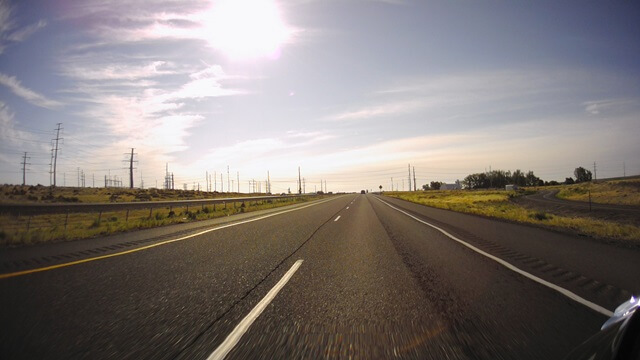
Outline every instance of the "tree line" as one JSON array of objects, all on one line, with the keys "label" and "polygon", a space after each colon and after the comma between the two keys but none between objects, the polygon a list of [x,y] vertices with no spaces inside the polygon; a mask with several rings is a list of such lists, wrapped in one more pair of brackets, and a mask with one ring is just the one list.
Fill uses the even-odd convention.
[{"label": "tree line", "polygon": [[[539,186],[558,185],[562,183],[555,181],[544,181],[535,175],[533,171],[529,171],[525,173],[519,169],[514,171],[494,170],[486,172],[470,174],[463,179],[462,184],[466,189],[478,189],[503,188],[507,185],[528,186]],[[575,178],[569,177],[565,179],[564,184],[571,184],[590,181],[592,180],[592,172],[582,167],[578,167],[574,171]],[[422,185],[422,190],[439,190],[443,183],[434,181],[429,184]]]}]

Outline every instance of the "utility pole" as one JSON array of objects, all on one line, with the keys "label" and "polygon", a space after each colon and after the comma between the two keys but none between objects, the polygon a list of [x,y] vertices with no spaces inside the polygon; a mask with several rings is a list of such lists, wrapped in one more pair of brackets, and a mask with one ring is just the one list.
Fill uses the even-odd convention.
[{"label": "utility pole", "polygon": [[240,192],[240,184],[239,175],[239,171],[237,171],[237,191],[239,195]]},{"label": "utility pole", "polygon": [[394,191],[394,186],[392,185],[394,185],[393,181],[393,177],[391,177],[391,191]]},{"label": "utility pole", "polygon": [[208,171],[205,171],[206,187],[206,192],[209,192],[209,178]]},{"label": "utility pole", "polygon": [[22,170],[23,178],[22,185],[24,186],[26,183],[26,166],[31,164],[29,163],[27,163],[27,159],[30,159],[30,157],[27,157],[27,152],[24,152],[22,164]]},{"label": "utility pole", "polygon": [[597,181],[596,163],[595,160],[593,164],[594,174],[594,180]]},{"label": "utility pole", "polygon": [[53,171],[54,153],[54,143],[52,138],[51,145],[51,154],[49,174],[50,176],[50,186],[53,186],[53,179],[52,181]]},{"label": "utility pole", "polygon": [[626,177],[626,165],[624,161],[623,162],[623,177],[627,178]]},{"label": "utility pole", "polygon": [[223,190],[224,188],[223,178],[223,176],[222,172],[220,176],[221,178],[221,193],[225,191]]},{"label": "utility pole", "polygon": [[174,190],[174,184],[175,186],[174,178],[174,174],[172,171],[171,176],[171,190]]},{"label": "utility pole", "polygon": [[80,169],[81,168],[77,167],[77,186],[79,189],[80,185]]},{"label": "utility pole", "polygon": [[138,161],[134,161],[134,155],[136,155],[134,152],[134,148],[131,148],[130,158],[129,163],[129,167],[130,177],[129,175],[130,181],[130,187],[132,190],[134,186],[133,169],[134,171],[133,163]]},{"label": "utility pole", "polygon": [[412,165],[408,164],[408,189],[410,192],[412,187],[411,184],[411,166]]},{"label": "utility pole", "polygon": [[303,193],[306,194],[306,181],[303,177],[302,182],[303,180]]},{"label": "utility pole", "polygon": [[269,171],[268,170],[267,173],[267,193],[269,193],[270,195],[271,191],[270,176]]},{"label": "utility pole", "polygon": [[413,167],[413,178],[414,188],[414,192],[417,191],[417,186],[415,172],[415,167]]},{"label": "utility pole", "polygon": [[226,192],[230,192],[232,190],[229,185],[230,183],[229,169],[229,165],[227,165],[227,176],[228,180],[227,183],[228,191]]},{"label": "utility pole", "polygon": [[217,175],[215,171],[214,172],[213,178],[214,180],[214,191],[217,191]]},{"label": "utility pole", "polygon": [[298,193],[301,194],[302,192],[302,187],[301,178],[300,167],[298,167],[299,176],[298,183],[298,188],[299,186]]},{"label": "utility pole", "polygon": [[55,146],[53,150],[54,151],[53,172],[53,187],[57,186],[56,185],[56,171],[57,159],[57,155],[59,148],[58,146],[61,139],[59,136],[61,128],[62,123],[57,123],[56,134],[55,142]]}]

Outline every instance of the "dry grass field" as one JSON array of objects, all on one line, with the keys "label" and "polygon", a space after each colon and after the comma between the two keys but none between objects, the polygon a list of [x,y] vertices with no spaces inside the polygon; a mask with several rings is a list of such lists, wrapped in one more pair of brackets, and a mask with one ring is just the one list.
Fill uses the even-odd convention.
[{"label": "dry grass field", "polygon": [[599,238],[637,242],[640,241],[640,227],[630,224],[624,224],[613,221],[602,220],[577,216],[566,216],[529,209],[514,203],[510,199],[536,190],[516,191],[491,190],[487,191],[477,190],[458,190],[456,191],[391,192],[384,193],[386,195],[429,206],[461,212],[508,220],[520,223],[532,224],[555,229]]}]

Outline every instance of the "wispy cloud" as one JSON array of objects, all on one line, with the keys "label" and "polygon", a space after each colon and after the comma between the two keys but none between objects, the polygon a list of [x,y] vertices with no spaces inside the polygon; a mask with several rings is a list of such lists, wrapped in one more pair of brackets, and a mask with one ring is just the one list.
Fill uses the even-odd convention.
[{"label": "wispy cloud", "polygon": [[0,84],[1,84],[7,87],[16,95],[22,98],[28,102],[34,105],[45,108],[51,109],[60,107],[63,103],[47,98],[47,97],[32,90],[23,86],[20,81],[16,79],[16,77],[0,73]]},{"label": "wispy cloud", "polygon": [[85,80],[135,80],[175,74],[178,72],[172,63],[165,61],[153,61],[140,65],[129,63],[115,63],[97,64],[91,60],[95,61],[92,56],[91,59],[67,58],[62,68],[62,74],[78,79]]},{"label": "wispy cloud", "polygon": [[46,20],[41,20],[36,23],[22,28],[15,31],[7,35],[7,40],[15,42],[20,42],[24,41],[29,37],[40,29],[44,28],[47,24]]},{"label": "wispy cloud", "polygon": [[417,110],[428,106],[427,102],[423,101],[398,101],[396,102],[390,102],[385,104],[369,106],[354,110],[350,110],[327,117],[327,120],[332,121],[342,121],[361,120],[393,115],[395,116],[408,113],[411,113]]},{"label": "wispy cloud", "polygon": [[16,19],[16,14],[15,7],[9,1],[3,0],[0,3],[0,53],[1,55],[11,43],[20,42],[24,41],[40,29],[45,27],[48,23],[44,20],[40,20],[36,23],[22,27],[18,27]]},{"label": "wispy cloud", "polygon": [[582,104],[584,107],[586,112],[592,115],[597,115],[603,112],[611,111],[625,108],[629,105],[634,104],[638,105],[638,100],[626,99],[607,99],[605,100],[587,101]]},{"label": "wispy cloud", "polygon": [[9,106],[0,100],[0,136],[3,142],[8,142],[12,144],[22,144],[23,140],[30,141],[36,139],[33,135],[27,132],[21,131],[15,128],[15,113],[10,110]]}]

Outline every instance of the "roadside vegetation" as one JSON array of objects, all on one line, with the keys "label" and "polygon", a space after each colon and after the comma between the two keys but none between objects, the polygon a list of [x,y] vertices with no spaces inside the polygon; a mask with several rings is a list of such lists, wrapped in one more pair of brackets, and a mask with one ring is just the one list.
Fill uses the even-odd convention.
[{"label": "roadside vegetation", "polygon": [[536,192],[533,190],[511,191],[497,190],[453,190],[437,191],[433,190],[420,192],[384,192],[385,195],[433,207],[461,212],[508,220],[520,223],[531,224],[550,228],[599,238],[630,241],[640,241],[640,227],[629,224],[623,224],[612,221],[602,220],[585,217],[574,217],[562,216],[547,212],[532,210],[511,202],[511,198]]},{"label": "roadside vegetation", "polygon": [[608,204],[614,204],[640,206],[640,178],[634,178],[632,179],[612,180],[600,182],[588,182],[570,185],[553,187],[559,191],[556,196],[562,199],[578,201],[589,201],[589,192],[591,197],[591,201],[595,203]]},{"label": "roadside vegetation", "polygon": [[157,201],[205,199],[251,196],[247,194],[211,192],[187,190],[141,189],[116,188],[60,187],[53,188],[41,185],[31,186],[9,185],[0,185],[0,202],[5,203],[80,203]]},{"label": "roadside vegetation", "polygon": [[137,229],[142,229],[174,224],[191,222],[228,216],[236,214],[285,206],[317,199],[322,196],[309,196],[307,197],[293,197],[285,199],[273,199],[257,201],[234,202],[205,206],[186,206],[139,210],[89,213],[54,214],[31,216],[22,216],[0,215],[0,246],[16,246],[81,239],[112,234]]}]

